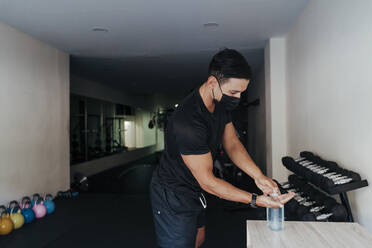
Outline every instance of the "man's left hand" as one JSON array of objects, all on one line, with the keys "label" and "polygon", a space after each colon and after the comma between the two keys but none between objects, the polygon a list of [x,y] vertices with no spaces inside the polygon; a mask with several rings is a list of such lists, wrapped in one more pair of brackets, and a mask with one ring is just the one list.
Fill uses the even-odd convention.
[{"label": "man's left hand", "polygon": [[274,193],[272,192],[277,192],[278,195],[280,195],[280,191],[277,185],[271,178],[267,177],[264,175],[261,176],[255,179],[255,183],[260,190],[266,195],[271,195]]}]

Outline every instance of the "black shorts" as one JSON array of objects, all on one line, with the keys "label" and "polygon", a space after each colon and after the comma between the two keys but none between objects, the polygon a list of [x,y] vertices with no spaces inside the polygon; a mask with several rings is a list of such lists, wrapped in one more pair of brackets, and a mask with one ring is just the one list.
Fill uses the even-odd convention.
[{"label": "black shorts", "polygon": [[194,248],[196,239],[197,229],[205,225],[205,209],[200,201],[198,197],[183,194],[172,190],[160,184],[153,177],[153,179],[150,185],[150,194],[155,230],[158,245],[162,248]]}]

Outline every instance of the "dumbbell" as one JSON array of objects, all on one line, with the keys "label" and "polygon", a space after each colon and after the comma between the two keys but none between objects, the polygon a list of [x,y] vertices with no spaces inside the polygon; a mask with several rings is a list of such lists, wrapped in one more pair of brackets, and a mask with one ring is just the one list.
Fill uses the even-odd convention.
[{"label": "dumbbell", "polygon": [[[332,171],[337,172],[337,174],[342,174],[342,176],[345,176],[352,179],[352,181],[360,181],[361,179],[360,175],[359,174],[342,168],[335,162],[322,160],[319,156],[314,156],[314,154],[310,152],[306,151],[304,151],[300,153],[301,158],[308,160],[327,168]],[[343,180],[348,182],[351,180]],[[339,181],[342,180],[341,178]],[[347,182],[342,182],[345,183]],[[338,183],[341,184],[343,183]]]},{"label": "dumbbell", "polygon": [[304,195],[317,202],[321,202],[321,203],[326,205],[327,206],[332,206],[332,205],[337,202],[331,197],[326,196],[325,194],[306,183],[304,183],[304,180],[299,177],[295,175],[290,175],[288,178],[290,184],[294,185],[293,187],[297,188],[299,191],[306,192],[301,195]]},{"label": "dumbbell", "polygon": [[[292,198],[292,199],[287,202],[284,206],[286,215],[295,213],[297,208],[298,208],[298,204],[297,201]],[[277,183],[279,189],[281,193],[281,194],[285,194],[289,192],[281,185],[282,184]]]},{"label": "dumbbell", "polygon": [[284,157],[283,156],[282,161],[283,165],[289,170],[299,175],[301,175],[303,174],[301,168],[302,170],[301,166],[300,166],[296,163],[294,159],[288,156]]},{"label": "dumbbell", "polygon": [[57,194],[56,198],[71,198],[72,196],[71,191],[69,190],[65,191],[59,191]]},{"label": "dumbbell", "polygon": [[[286,211],[295,214],[297,210],[300,205],[309,206],[315,204],[315,202],[308,202],[309,198],[305,192],[303,192],[299,191],[297,187],[293,185],[288,182],[282,185],[278,184],[278,186],[282,194],[284,194],[289,192],[293,192],[297,195],[285,204]],[[305,189],[307,185],[303,185]]]},{"label": "dumbbell", "polygon": [[[308,184],[303,184],[302,179],[295,175],[289,175],[289,184],[285,185],[285,188],[293,188],[289,191],[295,192],[298,197],[293,198],[299,202],[298,206],[296,210],[297,216],[301,219],[307,212],[314,213],[313,220],[316,216],[319,219],[325,218],[323,219],[330,218],[335,221],[343,221],[347,218],[347,214],[346,210],[343,205],[339,204],[336,200],[331,197],[327,196],[321,192],[315,189]],[[320,217],[315,214],[322,210],[325,210],[326,218],[324,214]],[[305,219],[310,217],[309,216],[305,217]]]},{"label": "dumbbell", "polygon": [[310,206],[301,205],[298,207],[296,212],[299,219],[306,221],[325,220],[329,219],[333,221],[345,221],[347,217],[347,212],[344,206],[336,202],[337,203],[333,204],[331,208],[328,208],[328,207],[324,205]]},{"label": "dumbbell", "polygon": [[75,197],[79,195],[79,192],[71,190],[66,190],[68,191],[59,191],[57,194],[56,199],[67,198]]},{"label": "dumbbell", "polygon": [[301,187],[305,185],[307,185],[307,181],[304,179],[294,174],[288,176],[288,182],[292,185],[296,187]]},{"label": "dumbbell", "polygon": [[312,177],[319,175],[322,175],[326,173],[330,170],[330,168],[326,166],[322,162],[320,158],[316,158],[315,156],[309,161],[310,160],[305,160],[301,162],[297,163],[300,165],[305,168],[301,169],[298,169],[301,171],[302,169],[302,173],[301,173],[304,177],[310,181],[311,181]]},{"label": "dumbbell", "polygon": [[354,172],[348,171],[341,168],[338,168],[334,170],[334,171],[326,173],[314,178],[314,183],[321,186],[324,185],[330,187],[337,185],[345,184],[353,181],[357,181],[361,179],[359,174]]},{"label": "dumbbell", "polygon": [[332,213],[327,213],[317,212],[313,213],[311,212],[307,212],[299,218],[302,221],[325,221],[333,215]]},{"label": "dumbbell", "polygon": [[[291,199],[291,200],[287,202],[284,206],[285,210],[285,212],[287,215],[288,216],[296,216],[295,220],[296,220],[300,219],[298,217],[297,210],[300,206],[300,203],[294,198]],[[295,190],[295,186],[294,186],[289,183],[287,183],[282,185],[278,184],[278,186],[282,194],[284,194],[290,192],[294,192],[298,194],[300,193]]]},{"label": "dumbbell", "polygon": [[348,183],[352,181],[353,179],[346,177],[348,176],[344,176],[341,174],[336,174],[336,172],[331,172],[333,173],[328,173],[330,174],[316,176],[313,180],[314,184],[328,188],[333,187],[337,185]]},{"label": "dumbbell", "polygon": [[303,152],[299,152],[301,153],[299,154],[301,158],[304,158],[310,160],[315,156],[312,152],[306,151],[301,151]]},{"label": "dumbbell", "polygon": [[297,201],[299,205],[310,206],[316,204],[316,201],[315,201],[308,195],[304,192],[297,190],[293,188],[292,189],[288,189],[288,192],[294,192],[296,194],[294,198],[293,199]]},{"label": "dumbbell", "polygon": [[[304,177],[308,180],[312,182],[314,181],[314,177],[318,176],[319,175],[313,171],[324,173],[328,169],[315,164],[312,161],[304,160],[298,163],[296,163],[294,159],[290,157],[284,157],[283,159],[282,157],[282,162],[285,167],[298,175],[302,175]],[[330,187],[332,187],[334,184],[330,181],[325,180],[325,186]]]},{"label": "dumbbell", "polygon": [[334,221],[343,221],[347,218],[347,214],[346,209],[342,205],[338,203],[332,198],[328,197],[328,199],[324,199],[324,203],[317,202],[309,197],[302,197],[303,192],[297,192],[292,190],[290,191],[298,194],[293,198],[298,204],[293,203],[290,205],[292,214],[294,212],[299,219],[305,221],[316,221],[325,220],[329,218]]},{"label": "dumbbell", "polygon": [[311,197],[312,199],[313,197],[323,193],[315,189],[311,186],[308,184],[306,180],[294,174],[293,174],[289,176],[288,177],[288,182],[295,187],[300,190],[307,193],[307,195]]},{"label": "dumbbell", "polygon": [[[302,166],[307,169],[303,170],[299,169],[301,172],[300,174],[304,175],[305,178],[310,181],[317,185],[321,186],[323,188],[329,188],[333,187],[337,185],[348,183],[354,180],[358,180],[360,178],[359,174],[353,172],[347,171],[339,167],[334,172],[329,172],[331,169],[325,166],[313,163],[307,162],[309,163],[303,163]],[[352,176],[356,179],[354,179],[348,176]]]},{"label": "dumbbell", "polygon": [[330,161],[328,161],[325,165],[329,167],[330,168],[332,167],[334,171],[345,176],[352,179],[352,181],[361,181],[361,178],[359,174],[355,172],[345,169],[341,168],[337,163]]}]

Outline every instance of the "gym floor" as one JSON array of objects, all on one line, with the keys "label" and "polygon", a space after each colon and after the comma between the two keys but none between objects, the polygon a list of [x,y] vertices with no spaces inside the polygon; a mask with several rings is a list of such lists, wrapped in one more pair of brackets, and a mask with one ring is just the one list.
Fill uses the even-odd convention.
[{"label": "gym floor", "polygon": [[[155,235],[153,225],[151,207],[147,190],[147,181],[142,179],[150,177],[153,167],[146,166],[139,170],[130,170],[132,173],[125,173],[133,166],[138,166],[139,162],[154,160],[153,156],[144,160],[107,171],[89,178],[92,186],[90,191],[73,198],[55,200],[56,206],[56,212],[51,215],[27,225],[7,236],[0,237],[0,247],[4,248],[11,247],[100,247],[104,246],[113,247],[156,247]],[[208,199],[206,234],[206,240],[202,247],[245,247],[245,220],[250,219],[265,219],[264,209],[252,209],[248,208],[236,209],[239,205],[219,199],[209,194]],[[257,191],[252,181],[245,179],[246,183],[239,186],[249,191]],[[127,183],[131,183],[131,191],[120,192],[117,185],[122,186]],[[117,175],[126,175],[120,177]]]}]

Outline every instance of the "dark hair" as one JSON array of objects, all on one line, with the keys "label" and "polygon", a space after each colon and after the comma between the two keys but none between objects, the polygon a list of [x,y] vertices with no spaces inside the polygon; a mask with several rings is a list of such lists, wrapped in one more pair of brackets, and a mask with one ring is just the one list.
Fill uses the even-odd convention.
[{"label": "dark hair", "polygon": [[225,48],[224,50],[220,51],[214,55],[209,65],[208,74],[217,77],[220,82],[223,83],[229,78],[236,78],[251,79],[252,75],[251,69],[243,55],[236,51],[237,50]]}]

